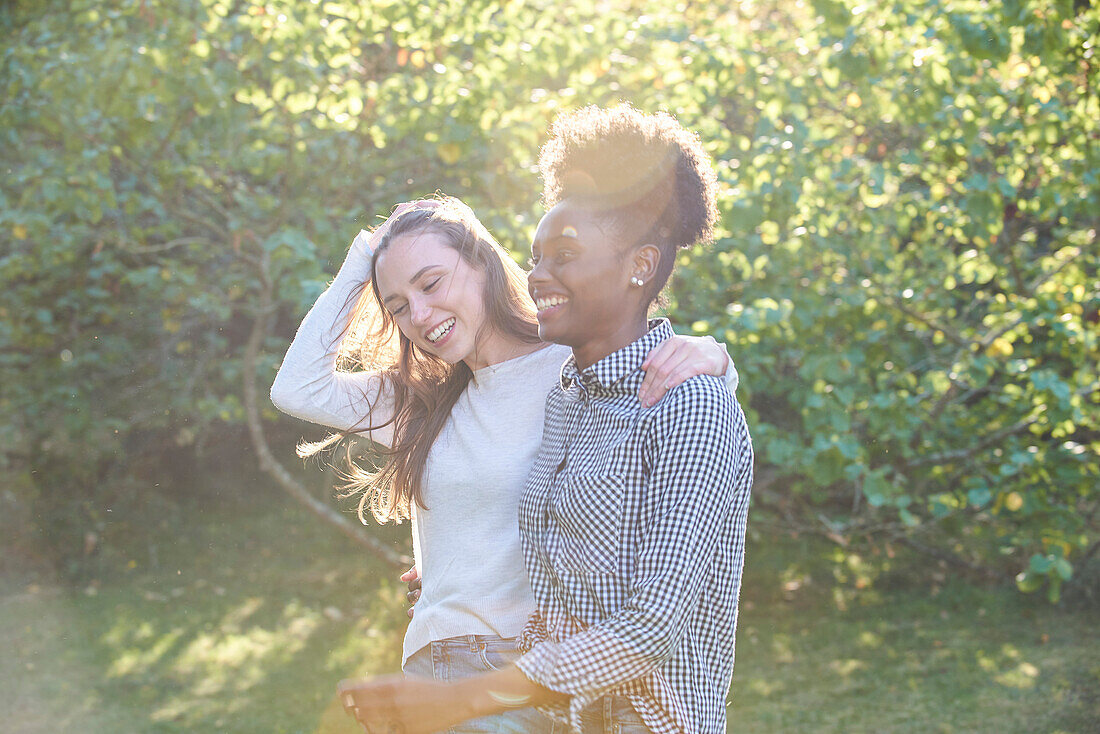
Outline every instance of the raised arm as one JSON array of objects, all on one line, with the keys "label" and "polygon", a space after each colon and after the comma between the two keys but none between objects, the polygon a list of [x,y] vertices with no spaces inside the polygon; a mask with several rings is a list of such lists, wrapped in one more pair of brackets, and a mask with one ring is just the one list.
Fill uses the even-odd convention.
[{"label": "raised arm", "polygon": [[[388,221],[372,233],[361,231],[354,240],[344,262],[330,286],[318,299],[303,320],[283,360],[270,392],[271,401],[279,410],[302,419],[344,431],[352,430],[365,432],[374,440],[387,446],[392,440],[393,428],[390,424],[369,432],[363,429],[388,423],[392,416],[392,397],[377,372],[340,372],[336,370],[338,352],[360,293],[369,285],[374,247],[385,231]],[[413,204],[401,204],[390,218],[407,210]]]}]

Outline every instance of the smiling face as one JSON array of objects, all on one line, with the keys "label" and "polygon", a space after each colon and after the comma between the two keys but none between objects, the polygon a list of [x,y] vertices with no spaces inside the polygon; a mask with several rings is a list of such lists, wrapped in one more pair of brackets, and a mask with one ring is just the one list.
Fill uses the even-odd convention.
[{"label": "smiling face", "polygon": [[472,370],[483,366],[492,350],[487,343],[490,339],[483,299],[485,275],[465,260],[444,235],[428,230],[396,236],[379,255],[375,268],[376,287],[384,306],[391,314],[402,334],[422,350],[453,364],[463,360]]},{"label": "smiling face", "polygon": [[623,245],[629,234],[597,213],[567,200],[555,206],[540,222],[531,247],[533,268],[528,277],[529,291],[536,304],[540,338],[544,340],[572,346],[579,365],[583,368],[639,338],[646,330],[646,308],[645,289],[631,284],[631,277],[652,278],[652,255],[657,249],[650,246],[636,247]]}]

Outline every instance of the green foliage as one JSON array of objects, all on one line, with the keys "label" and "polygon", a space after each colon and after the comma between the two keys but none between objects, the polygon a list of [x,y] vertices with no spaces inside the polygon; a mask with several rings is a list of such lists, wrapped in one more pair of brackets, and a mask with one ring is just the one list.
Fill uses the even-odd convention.
[{"label": "green foliage", "polygon": [[1053,598],[1096,538],[1098,455],[1098,249],[1100,110],[1095,92],[1099,12],[1062,2],[950,3],[763,2],[683,4],[643,0],[562,4],[447,0],[435,3],[206,0],[99,2],[12,3],[0,11],[0,137],[5,175],[0,182],[0,358],[1,462],[13,469],[39,463],[73,475],[74,497],[92,497],[107,471],[126,470],[138,436],[155,432],[166,446],[216,440],[223,427],[241,423],[241,355],[263,277],[277,284],[279,333],[266,344],[260,382],[269,382],[287,339],[357,230],[398,201],[439,189],[465,198],[519,258],[538,214],[534,161],[547,124],[561,108],[626,99],[643,109],[668,109],[703,136],[726,190],[717,246],[684,255],[669,311],[675,321],[726,339],[737,360],[761,462],[760,475],[773,480],[757,497],[797,526],[849,543],[900,540],[1019,578],[1022,590],[1045,586]]},{"label": "green foliage", "polygon": [[673,309],[679,318],[724,336],[733,345],[757,414],[755,433],[764,463],[775,466],[783,492],[774,503],[806,525],[846,539],[900,537],[934,546],[961,563],[1019,570],[1022,590],[1047,583],[1052,600],[1072,572],[1070,560],[1095,542],[1100,445],[1097,372],[1098,264],[1100,109],[1096,96],[1097,12],[1073,16],[1068,4],[1033,4],[994,11],[985,3],[818,4],[813,5],[826,23],[793,11],[771,16],[776,28],[790,28],[731,55],[744,70],[724,96],[742,117],[716,145],[722,172],[734,190],[724,220],[729,232],[712,258],[697,253],[685,265]]}]

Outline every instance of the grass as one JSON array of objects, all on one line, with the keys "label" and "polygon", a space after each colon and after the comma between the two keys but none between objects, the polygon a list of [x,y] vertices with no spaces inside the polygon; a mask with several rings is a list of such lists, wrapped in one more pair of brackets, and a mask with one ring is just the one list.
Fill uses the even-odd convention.
[{"label": "grass", "polygon": [[[332,697],[335,682],[345,676],[396,671],[404,623],[403,586],[347,541],[275,498],[256,506],[237,499],[197,502],[169,521],[131,527],[117,553],[118,561],[78,588],[42,576],[32,583],[9,577],[0,587],[0,707],[6,732],[242,732],[355,732]],[[899,586],[857,592],[833,581],[819,547],[797,539],[756,536],[751,543],[740,619],[737,670],[731,694],[730,732],[1097,732],[1100,719],[1100,650],[1094,612],[1057,608],[1005,589],[989,590],[946,579],[934,589]]]},{"label": "grass", "polygon": [[765,545],[757,549],[749,564],[765,555],[746,575],[744,613],[739,624],[738,660],[729,712],[730,732],[986,732],[1027,734],[1100,731],[1100,641],[1096,638],[1096,612],[1055,608],[1036,598],[1024,598],[1012,589],[986,589],[955,580],[927,587],[855,592],[838,584],[813,585],[812,577],[782,559],[814,557]]}]

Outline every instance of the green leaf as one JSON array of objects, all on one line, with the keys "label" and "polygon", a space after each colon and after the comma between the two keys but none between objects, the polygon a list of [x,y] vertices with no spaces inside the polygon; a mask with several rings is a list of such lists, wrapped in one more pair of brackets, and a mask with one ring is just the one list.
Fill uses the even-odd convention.
[{"label": "green leaf", "polygon": [[1034,573],[1044,575],[1048,573],[1054,565],[1054,560],[1052,557],[1039,554],[1034,554],[1031,558],[1029,564],[1029,570]]},{"label": "green leaf", "polygon": [[992,498],[992,494],[988,487],[981,487],[983,488],[973,489],[968,491],[967,498],[970,505],[976,508],[981,508],[988,504]]},{"label": "green leaf", "polygon": [[1017,575],[1016,580],[1017,587],[1021,592],[1028,593],[1032,593],[1042,587],[1043,577],[1029,572]]}]

